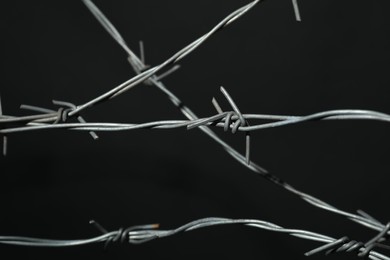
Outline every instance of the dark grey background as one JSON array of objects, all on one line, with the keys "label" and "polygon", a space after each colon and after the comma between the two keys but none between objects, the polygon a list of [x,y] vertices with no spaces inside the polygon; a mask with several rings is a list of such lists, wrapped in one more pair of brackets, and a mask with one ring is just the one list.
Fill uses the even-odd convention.
[{"label": "dark grey background", "polygon": [[[99,141],[93,141],[87,133],[64,131],[31,132],[9,136],[9,155],[0,159],[0,191],[1,199],[0,234],[60,238],[84,238],[100,234],[87,222],[94,218],[109,230],[146,223],[161,223],[162,228],[172,228],[198,218],[211,216],[264,219],[286,227],[311,230],[337,237],[347,235],[355,239],[365,241],[374,236],[374,232],[342,218],[312,207],[296,197],[257,176],[235,161],[216,144],[198,130],[140,130],[128,132],[101,133]],[[214,115],[211,99],[214,95],[228,108],[219,91],[221,84],[226,88],[244,113],[258,113],[304,115],[330,109],[357,108],[376,110],[389,114],[390,2],[385,0],[299,0],[303,22],[295,22],[291,0],[270,0],[259,5],[235,23],[211,38],[201,47],[181,62],[182,69],[165,80],[166,85],[200,116]],[[112,40],[80,1],[7,1],[0,9],[1,43],[1,95],[4,113],[10,115],[23,115],[28,113],[19,109],[20,104],[31,104],[55,109],[50,100],[55,99],[81,104],[134,76],[126,60],[125,52]],[[315,122],[255,132],[253,136],[252,159],[296,187],[348,212],[362,209],[384,222],[389,220],[388,198],[390,129],[387,123],[365,121]],[[11,259],[28,258],[72,259],[76,258],[105,259],[181,259],[207,257],[231,259],[306,259],[302,254],[320,244],[280,234],[241,226],[221,226],[192,232],[140,245],[111,245],[105,251],[102,244],[65,249],[25,248],[0,245],[0,254]],[[239,0],[189,1],[168,0],[162,1],[95,1],[123,35],[131,48],[138,53],[138,40],[144,40],[147,62],[154,66],[206,32],[229,13],[248,2]],[[89,110],[83,115],[90,122],[144,122],[161,119],[183,119],[181,115],[163,94],[153,87],[140,85],[124,95]],[[244,150],[243,134],[232,135],[216,129],[221,136],[240,151]],[[355,255],[342,254],[330,256],[315,255],[311,259],[357,259]]]}]

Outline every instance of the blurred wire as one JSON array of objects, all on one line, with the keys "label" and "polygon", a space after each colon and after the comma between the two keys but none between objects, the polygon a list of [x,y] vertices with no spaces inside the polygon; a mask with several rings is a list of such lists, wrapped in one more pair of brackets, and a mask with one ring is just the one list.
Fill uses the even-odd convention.
[{"label": "blurred wire", "polygon": [[[4,157],[5,156],[7,155],[7,144],[8,142],[7,135],[4,134],[2,140],[3,138],[3,147],[2,151]],[[1,95],[0,96],[0,118],[3,117],[3,112],[2,108]]]},{"label": "blurred wire", "polygon": [[301,21],[301,17],[299,8],[298,4],[298,0],[292,0],[293,8],[294,8],[294,12],[296,19],[296,21]]}]

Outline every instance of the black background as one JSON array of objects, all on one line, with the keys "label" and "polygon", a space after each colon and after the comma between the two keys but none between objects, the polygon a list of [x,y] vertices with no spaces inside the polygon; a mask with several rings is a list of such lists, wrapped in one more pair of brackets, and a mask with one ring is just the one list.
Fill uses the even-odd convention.
[{"label": "black background", "polygon": [[[98,231],[87,223],[94,218],[109,230],[140,224],[160,223],[162,228],[172,228],[198,218],[216,216],[221,217],[262,219],[287,227],[310,230],[336,237],[347,235],[355,239],[365,241],[374,236],[374,232],[340,217],[313,207],[282,189],[257,176],[235,161],[214,142],[198,130],[139,130],[127,132],[99,133],[100,139],[96,142],[85,132],[61,131],[32,132],[9,135],[9,156],[0,159],[0,187],[1,201],[0,234],[66,239],[86,238],[98,235]],[[163,82],[201,117],[216,114],[210,101],[214,95],[226,110],[229,108],[218,89],[222,85],[226,88],[244,113],[257,113],[303,115],[330,109],[361,108],[389,113],[390,3],[386,0],[333,0],[299,1],[303,22],[295,22],[291,0],[270,0],[259,5],[233,24],[214,36],[198,49],[180,62],[182,68]],[[135,75],[126,60],[126,54],[110,37],[80,1],[9,1],[0,7],[1,45],[1,95],[4,115],[24,115],[29,113],[18,109],[21,103],[56,109],[50,102],[55,99],[82,104]],[[384,222],[388,221],[389,125],[382,122],[364,121],[308,122],[310,123],[253,132],[252,159],[290,184],[335,206],[352,212],[360,208]],[[181,259],[207,257],[230,259],[306,259],[302,254],[320,244],[310,241],[243,226],[221,226],[186,233],[140,245],[111,245],[105,251],[102,244],[62,249],[28,248],[0,245],[0,254],[12,260],[23,257],[61,259],[85,258],[96,259]],[[134,51],[138,53],[138,40],[144,40],[147,64],[157,65],[206,32],[231,12],[247,3],[239,0],[189,1],[167,0],[122,1],[95,1],[114,24]],[[165,119],[180,119],[184,117],[157,88],[141,85],[119,97],[88,110],[83,116],[90,122],[123,122],[136,123]],[[217,133],[240,151],[244,151],[244,135],[233,135],[216,128]],[[355,255],[342,254],[329,256],[315,255],[312,259],[357,259]]]}]

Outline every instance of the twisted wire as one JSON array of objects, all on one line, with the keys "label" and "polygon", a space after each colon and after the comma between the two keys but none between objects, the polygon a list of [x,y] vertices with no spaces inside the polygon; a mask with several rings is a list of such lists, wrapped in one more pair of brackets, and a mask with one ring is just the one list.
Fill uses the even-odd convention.
[{"label": "twisted wire", "polygon": [[89,222],[103,234],[91,238],[81,239],[70,239],[66,240],[54,239],[37,238],[33,237],[17,236],[0,236],[0,244],[13,245],[19,246],[40,247],[67,247],[80,246],[89,244],[100,243],[105,242],[105,248],[112,243],[123,243],[128,242],[129,237],[128,236],[129,232],[136,230],[149,230],[160,227],[158,224],[137,225],[126,228],[121,228],[117,230],[109,232],[101,226],[98,222],[92,220]]},{"label": "twisted wire", "polygon": [[[8,141],[7,135],[4,134],[2,137],[3,145],[2,153],[4,157],[5,156],[7,155],[7,151]],[[1,94],[0,97],[0,117],[4,116],[3,115],[2,105],[1,98]]]},{"label": "twisted wire", "polygon": [[292,229],[284,228],[278,225],[263,220],[243,219],[213,218],[204,218],[188,223],[175,229],[167,230],[152,230],[132,231],[129,233],[130,243],[143,243],[151,240],[175,235],[179,233],[212,226],[230,224],[243,224],[247,226],[263,229],[275,232],[286,233],[290,235],[304,239],[325,243],[326,244],[304,254],[310,256],[328,249],[327,253],[340,252],[348,252],[357,251],[359,257],[368,257],[375,260],[381,259],[385,260],[389,260],[390,258],[373,250],[375,246],[378,246],[376,242],[383,242],[390,227],[390,223],[375,237],[366,243],[358,242],[345,237],[338,239],[332,238],[332,237],[309,231],[297,229]]},{"label": "twisted wire", "polygon": [[[70,112],[70,115],[75,114],[104,100],[113,98],[127,91],[133,87],[138,85],[165,68],[176,63],[191,53],[214,34],[226,26],[227,26],[245,14],[262,0],[256,0],[238,9],[229,15],[215,26],[210,31],[194,41],[176,53],[168,59],[159,65],[141,72],[134,77],[116,87],[97,97],[79,106],[74,110]],[[97,8],[90,0],[83,0],[83,1],[91,11],[98,19],[104,27],[122,47],[126,43],[120,39],[122,38],[116,30],[110,30],[114,27],[106,24],[110,24],[101,12],[96,12]],[[132,52],[127,51],[131,49],[127,47],[125,49],[129,54],[130,60],[134,62],[133,66],[140,71],[145,67],[141,60]]]},{"label": "twisted wire", "polygon": [[173,229],[160,230],[158,224],[140,225],[130,227],[125,229],[121,228],[115,231],[109,232],[96,222],[92,220],[90,223],[94,225],[103,234],[99,236],[85,239],[67,240],[46,239],[38,238],[15,236],[0,236],[0,243],[10,245],[26,246],[45,247],[63,247],[78,246],[95,243],[105,243],[105,247],[111,243],[122,243],[127,242],[131,244],[139,244],[162,238],[173,236],[182,233],[214,226],[236,224],[276,232],[283,233],[303,239],[319,242],[325,244],[321,246],[305,253],[306,257],[324,251],[329,253],[336,252],[349,252],[356,251],[360,257],[367,257],[374,260],[390,260],[390,258],[374,250],[378,242],[383,242],[386,233],[390,226],[390,224],[386,225],[386,228],[379,234],[367,243],[363,243],[352,240],[346,237],[340,239],[336,239],[329,236],[310,231],[298,229],[284,228],[268,221],[252,219],[235,219],[215,217],[210,217],[193,221]]},{"label": "twisted wire", "polygon": [[[309,122],[309,121],[352,120],[368,120],[386,122],[390,122],[390,115],[370,110],[332,110],[311,114],[304,116],[277,115],[259,114],[239,114],[235,111],[227,111],[208,117],[191,120],[164,120],[141,123],[120,123],[88,122],[62,123],[50,124],[40,123],[42,118],[52,117],[53,114],[59,114],[58,118],[62,118],[66,109],[61,108],[58,112],[51,114],[20,117],[6,117],[0,118],[0,124],[13,123],[18,123],[22,122],[23,126],[4,128],[0,129],[0,134],[8,134],[29,131],[57,129],[63,129],[85,131],[126,131],[140,129],[162,129],[185,128],[189,130],[206,126],[222,128],[226,131],[230,131],[234,134],[238,131],[245,132],[249,132]],[[273,120],[274,122],[247,125],[248,120]],[[61,121],[57,119],[54,121]]]}]

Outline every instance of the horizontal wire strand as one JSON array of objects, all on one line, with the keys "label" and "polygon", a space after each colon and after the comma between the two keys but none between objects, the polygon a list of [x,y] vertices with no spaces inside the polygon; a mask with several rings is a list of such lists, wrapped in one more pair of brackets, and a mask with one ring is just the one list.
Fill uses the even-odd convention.
[{"label": "horizontal wire strand", "polygon": [[[85,239],[65,240],[49,239],[15,236],[0,236],[0,243],[4,244],[22,246],[49,247],[65,247],[78,246],[96,243],[107,242],[127,242],[131,244],[139,244],[162,238],[173,236],[180,233],[222,225],[242,225],[274,232],[284,233],[299,238],[323,243],[325,244],[304,254],[309,256],[327,249],[335,248],[340,252],[344,251],[349,252],[351,248],[358,251],[358,255],[362,257],[361,253],[366,253],[370,259],[390,260],[390,258],[373,250],[375,247],[369,247],[372,242],[377,240],[383,236],[386,230],[382,231],[379,235],[365,244],[359,242],[359,249],[345,237],[341,239],[336,239],[329,236],[310,231],[298,229],[284,228],[268,221],[251,219],[235,219],[215,217],[210,217],[193,221],[173,229],[161,230],[158,224],[154,224],[134,226],[127,229],[121,229],[114,231],[108,232],[98,224],[96,224],[99,229],[103,234],[99,236]],[[388,223],[387,230],[390,226]],[[95,223],[93,220],[91,223]]]}]

